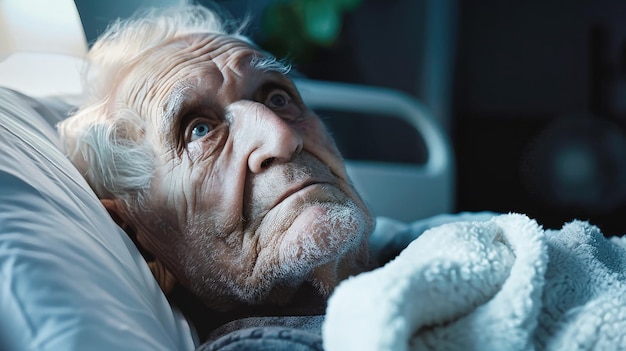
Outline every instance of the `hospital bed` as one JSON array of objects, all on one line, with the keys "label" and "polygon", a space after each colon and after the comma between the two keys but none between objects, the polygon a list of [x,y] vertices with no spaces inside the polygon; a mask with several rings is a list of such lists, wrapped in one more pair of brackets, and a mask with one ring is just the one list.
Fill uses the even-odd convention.
[{"label": "hospital bed", "polygon": [[[87,46],[80,19],[73,1],[21,0],[2,0],[0,5],[0,163],[0,346],[2,350],[32,349],[51,350],[172,350],[193,349],[194,343],[191,330],[180,313],[170,307],[133,244],[108,216],[82,178],[60,151],[54,124],[66,116],[80,100],[81,85],[79,73]],[[449,140],[438,123],[420,103],[408,95],[394,90],[342,83],[298,79],[297,84],[306,103],[324,117],[346,159],[347,169],[355,185],[375,215],[410,221],[454,210],[454,161]],[[405,160],[373,158],[342,146],[348,143],[370,146],[373,137],[381,138],[378,144],[392,151],[398,141],[396,135],[359,135],[352,131],[366,120],[374,124],[397,124],[400,130],[414,129],[415,140],[403,145],[416,145],[413,159]]]}]

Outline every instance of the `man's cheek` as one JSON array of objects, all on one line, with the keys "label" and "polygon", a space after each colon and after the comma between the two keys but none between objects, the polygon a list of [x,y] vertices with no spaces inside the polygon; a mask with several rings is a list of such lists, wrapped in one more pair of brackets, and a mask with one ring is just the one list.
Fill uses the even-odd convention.
[{"label": "man's cheek", "polygon": [[173,226],[179,230],[186,225],[186,221],[195,210],[193,207],[195,203],[196,192],[194,188],[198,177],[194,174],[192,164],[187,160],[183,159],[165,163],[159,169],[153,183],[154,204],[159,207],[159,211],[154,211],[161,216],[167,217],[167,219]]},{"label": "man's cheek", "polygon": [[338,149],[334,140],[326,128],[322,121],[317,118],[309,121],[303,131],[305,136],[304,149],[309,150],[319,158],[326,164],[332,168],[334,172],[344,173],[343,159]]}]

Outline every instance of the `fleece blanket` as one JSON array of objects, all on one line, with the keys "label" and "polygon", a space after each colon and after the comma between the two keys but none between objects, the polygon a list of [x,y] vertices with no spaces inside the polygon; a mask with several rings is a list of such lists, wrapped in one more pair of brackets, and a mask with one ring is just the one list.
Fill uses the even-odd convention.
[{"label": "fleece blanket", "polygon": [[489,220],[452,222],[429,229],[415,239],[394,259],[380,268],[343,281],[331,296],[322,330],[325,350],[397,351],[404,350],[626,350],[626,240],[621,238],[606,239],[598,228],[586,222],[576,221],[566,224],[559,230],[545,230],[533,220],[521,214],[496,215]]}]

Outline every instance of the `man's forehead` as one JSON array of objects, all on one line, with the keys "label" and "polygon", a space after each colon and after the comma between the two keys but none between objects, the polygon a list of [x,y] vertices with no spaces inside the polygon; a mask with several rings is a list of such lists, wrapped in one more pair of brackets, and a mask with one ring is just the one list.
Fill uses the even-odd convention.
[{"label": "man's forehead", "polygon": [[272,55],[260,49],[251,41],[246,37],[239,35],[232,35],[209,33],[192,33],[176,38],[175,41],[180,45],[185,45],[198,50],[198,47],[204,46],[204,50],[199,50],[199,52],[206,51],[213,58],[221,56],[242,56],[241,63],[250,65],[253,69],[257,69],[263,71],[273,71],[279,73],[286,74],[291,70],[291,66],[282,61],[277,59]]},{"label": "man's forehead", "polygon": [[[259,49],[249,40],[244,36],[209,33],[191,33],[174,38],[168,45],[173,55],[178,56],[178,61],[190,61],[194,63],[180,63],[181,66],[186,66],[192,69],[207,65],[216,68],[223,73],[227,70],[238,75],[261,73],[277,73],[285,76],[290,72],[291,66],[282,61],[277,59],[272,55]],[[190,84],[186,81],[185,86]]]},{"label": "man's forehead", "polygon": [[[243,76],[249,73],[276,73],[287,76],[291,69],[290,65],[276,58],[272,55],[257,48],[253,43],[243,36],[208,33],[194,33],[184,35],[173,39],[165,46],[164,51],[170,52],[172,61],[183,61],[179,64],[190,68],[206,66],[212,66],[223,72],[227,70]],[[193,62],[183,63],[185,61]]]},{"label": "man's forehead", "polygon": [[193,60],[198,62],[207,61],[212,61],[219,65],[225,63],[232,64],[234,63],[243,67],[255,56],[265,56],[249,42],[238,36],[209,33],[193,33],[174,38],[164,46],[164,50],[169,51],[174,56],[179,56],[183,59]]},{"label": "man's forehead", "polygon": [[118,86],[125,86],[141,90],[169,90],[180,80],[187,80],[191,77],[201,75],[205,72],[210,71],[217,73],[226,69],[243,72],[249,70],[250,62],[263,54],[246,41],[238,37],[223,34],[205,33],[193,33],[175,37],[145,52],[140,59],[130,64],[126,69],[126,75]]}]

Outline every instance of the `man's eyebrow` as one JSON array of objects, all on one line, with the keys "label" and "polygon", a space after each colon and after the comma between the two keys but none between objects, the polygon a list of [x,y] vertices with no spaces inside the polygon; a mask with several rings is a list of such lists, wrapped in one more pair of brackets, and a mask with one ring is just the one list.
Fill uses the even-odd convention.
[{"label": "man's eyebrow", "polygon": [[171,129],[172,125],[176,124],[184,107],[189,97],[188,90],[192,88],[192,85],[187,82],[180,82],[174,86],[168,94],[162,108],[162,118],[159,119],[159,130],[163,133],[167,132]]},{"label": "man's eyebrow", "polygon": [[265,72],[274,72],[286,75],[290,73],[292,66],[285,60],[279,60],[275,57],[271,55],[254,55],[250,61],[250,67],[257,70]]},{"label": "man's eyebrow", "polygon": [[285,90],[292,95],[296,92],[295,88],[288,79],[282,79],[284,80],[273,81],[275,80],[268,81],[262,84],[258,90],[262,95],[266,95],[272,91],[272,90],[279,89]]}]

